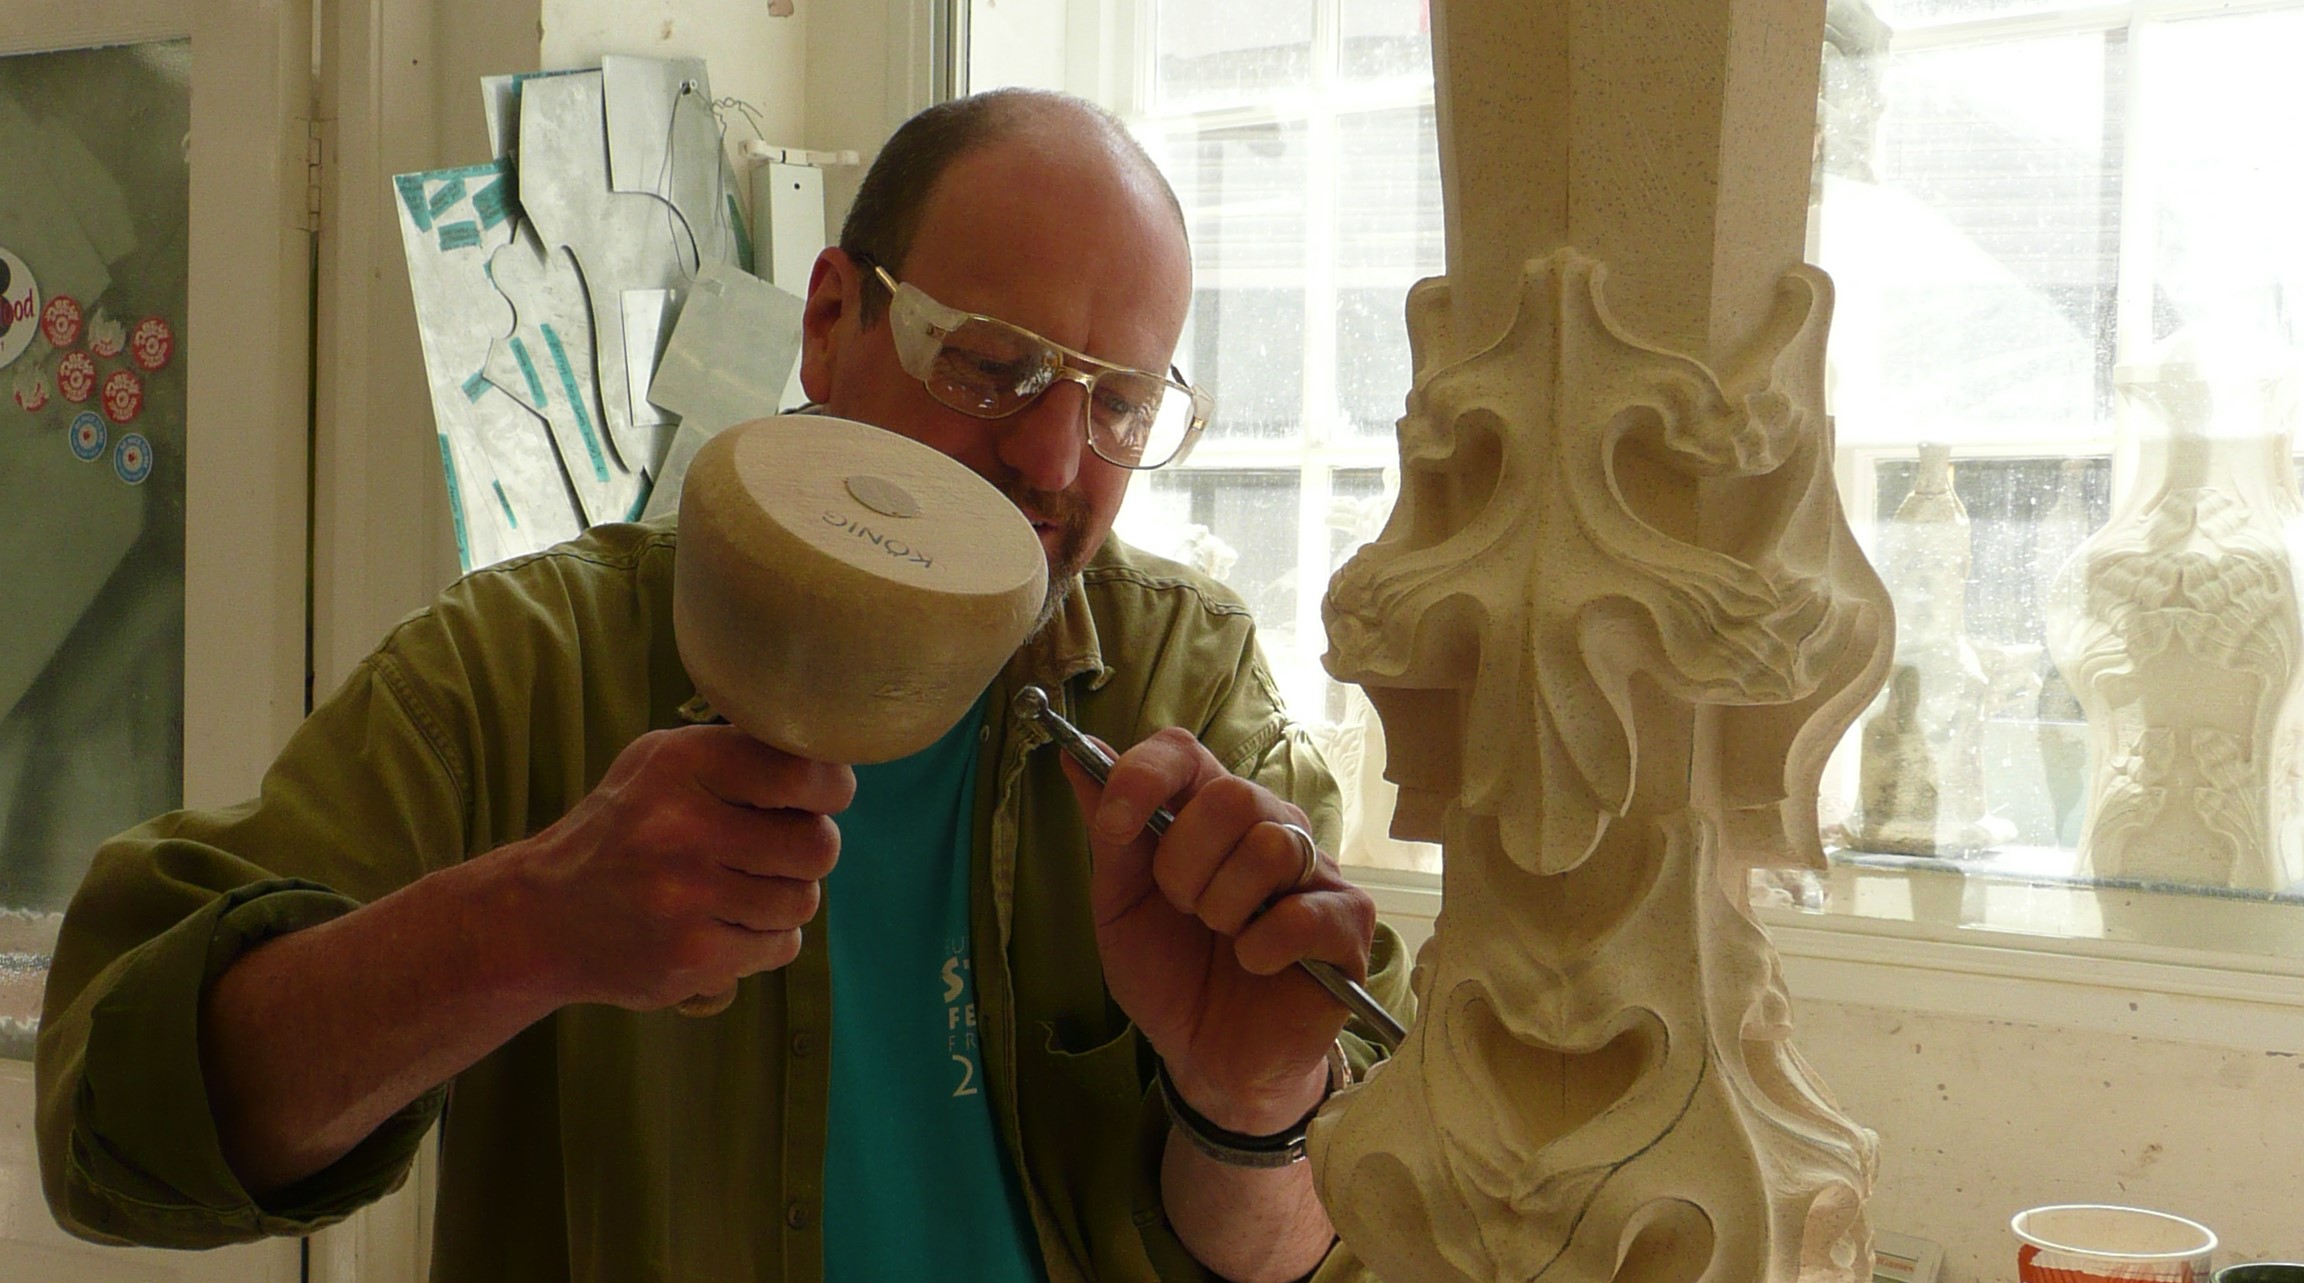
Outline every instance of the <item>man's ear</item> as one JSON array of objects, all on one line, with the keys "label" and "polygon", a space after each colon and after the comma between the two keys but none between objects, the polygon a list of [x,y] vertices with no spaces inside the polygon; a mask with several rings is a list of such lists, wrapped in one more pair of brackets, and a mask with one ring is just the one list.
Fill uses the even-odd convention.
[{"label": "man's ear", "polygon": [[828,403],[834,383],[833,377],[844,343],[853,343],[859,335],[854,319],[861,304],[859,267],[854,260],[836,246],[824,248],[813,265],[803,312],[803,342],[800,366],[802,388],[811,403]]}]

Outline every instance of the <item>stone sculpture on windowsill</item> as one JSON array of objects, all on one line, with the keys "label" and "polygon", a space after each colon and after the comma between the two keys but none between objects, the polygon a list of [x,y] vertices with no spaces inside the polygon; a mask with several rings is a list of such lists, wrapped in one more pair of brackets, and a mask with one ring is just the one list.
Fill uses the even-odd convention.
[{"label": "stone sculpture on windowsill", "polygon": [[1949,447],[1922,443],[1912,489],[1881,532],[1881,572],[1897,596],[1895,666],[1881,703],[1865,721],[1861,734],[1861,815],[1853,826],[1858,846],[1865,850],[1920,855],[1969,855],[2013,839],[2013,826],[1986,812],[1982,731],[1993,684],[1984,657],[1965,632],[1965,603],[1972,553],[1969,517],[1953,488]]},{"label": "stone sculpture on windowsill", "polygon": [[2304,880],[2304,810],[2297,790],[2304,703],[2296,698],[2304,636],[2295,572],[2298,524],[2303,518],[2277,385],[2259,378],[2212,382],[2188,355],[2125,380],[2132,423],[2141,424],[2138,480],[2130,502],[2065,565],[2049,606],[2049,639],[2063,676],[2087,715],[2092,767],[2079,860],[2083,874],[2274,891]]}]

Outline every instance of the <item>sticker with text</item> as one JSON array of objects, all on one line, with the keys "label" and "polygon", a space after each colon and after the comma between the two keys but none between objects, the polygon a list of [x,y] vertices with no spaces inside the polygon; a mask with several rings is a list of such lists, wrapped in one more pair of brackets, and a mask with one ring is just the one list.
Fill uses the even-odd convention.
[{"label": "sticker with text", "polygon": [[113,422],[124,424],[133,420],[142,409],[144,393],[141,379],[132,370],[120,369],[112,372],[104,382],[101,400],[105,413]]},{"label": "sticker with text", "polygon": [[97,371],[95,359],[86,351],[74,350],[64,354],[58,365],[57,378],[59,391],[66,401],[76,404],[85,403],[95,390]]},{"label": "sticker with text", "polygon": [[80,336],[83,316],[81,306],[72,296],[59,294],[51,298],[41,312],[41,334],[53,347],[66,348],[77,342]]},{"label": "sticker with text", "polygon": [[77,413],[71,422],[68,437],[71,450],[76,457],[84,462],[93,462],[104,454],[108,441],[108,429],[102,417],[93,411],[84,410]]},{"label": "sticker with text", "polygon": [[151,445],[145,437],[136,433],[128,433],[121,438],[114,452],[114,468],[121,481],[131,485],[140,485],[150,476],[154,462]]},{"label": "sticker with text", "polygon": [[138,323],[129,339],[131,352],[136,363],[147,371],[157,371],[168,363],[174,351],[174,336],[170,323],[158,316],[148,316]]}]

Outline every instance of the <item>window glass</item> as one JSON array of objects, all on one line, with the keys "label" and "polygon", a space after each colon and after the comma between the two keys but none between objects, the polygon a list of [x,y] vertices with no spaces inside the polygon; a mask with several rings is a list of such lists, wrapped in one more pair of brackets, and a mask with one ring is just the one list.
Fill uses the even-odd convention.
[{"label": "window glass", "polygon": [[1815,256],[1839,287],[1831,337],[1834,411],[1842,443],[1935,440],[1960,445],[2004,440],[2008,435],[2079,442],[2109,433],[2114,309],[2119,278],[2120,141],[2107,133],[2107,65],[2119,57],[2100,33],[1937,49],[1884,57],[1885,98],[1878,111],[1827,112],[1826,166],[1820,179]]},{"label": "window glass", "polygon": [[1303,422],[1305,359],[1305,274],[1307,130],[1303,124],[1278,122],[1205,129],[1184,121],[1156,141],[1155,152],[1185,208],[1194,252],[1196,293],[1178,360],[1188,378],[1212,390],[1217,404],[1205,438],[1209,444],[1235,439],[1292,440]]},{"label": "window glass", "polygon": [[1233,0],[1161,0],[1156,6],[1153,99],[1162,106],[1197,106],[1255,98],[1307,86],[1312,78],[1317,7],[1313,0],[1260,0],[1246,5]]},{"label": "window glass", "polygon": [[9,176],[0,216],[0,494],[0,746],[0,1054],[27,1054],[53,926],[101,839],[180,803],[183,714],[186,244],[188,211],[189,43],[176,42],[0,57],[0,173]]},{"label": "window glass", "polygon": [[1345,115],[1338,120],[1336,291],[1336,399],[1346,430],[1364,438],[1390,440],[1412,377],[1404,314],[1406,291],[1416,280],[1444,272],[1443,221],[1433,108],[1425,105]]},{"label": "window glass", "polygon": [[1242,596],[1256,613],[1267,647],[1292,651],[1299,588],[1298,547],[1299,476],[1292,470],[1163,469],[1146,474],[1146,492],[1129,497],[1122,536],[1192,566],[1225,582]]},{"label": "window glass", "polygon": [[2297,75],[2298,58],[2304,54],[2304,10],[2154,24],[2143,29],[2141,74],[2147,108],[2141,119],[2142,179],[2151,198],[2155,290],[2152,324],[2156,340],[2191,325],[2226,345],[2292,351],[2304,337],[2304,236],[2298,233],[2297,214],[2304,209],[2304,167],[2293,160],[2304,153],[2304,79]]},{"label": "window glass", "polygon": [[1431,61],[1429,0],[1341,0],[1340,13],[1339,69],[1346,78],[1382,78],[1401,77],[1430,79]]},{"label": "window glass", "polygon": [[1988,19],[2026,16],[2079,8],[2068,0],[1875,0],[1873,7],[1881,17],[1899,27],[1916,27]]},{"label": "window glass", "polygon": [[[2168,22],[2113,8],[2091,10],[2058,35],[2004,19],[2038,6],[1894,0],[1875,7],[1887,24],[1833,23],[1812,242],[1838,286],[1829,375],[1848,513],[1897,605],[1897,651],[1887,686],[1841,744],[1822,799],[1835,871],[1791,897],[1806,908],[1951,926],[2297,956],[2304,942],[2265,913],[2300,897],[2298,734],[2294,525],[2304,514],[2290,461],[2298,342],[2293,306],[2304,254],[2284,215],[2304,198],[2304,179],[2278,160],[2304,145],[2304,95],[2290,70],[2304,51],[2304,6]],[[1890,25],[1956,19],[1924,40],[1898,41]]]}]

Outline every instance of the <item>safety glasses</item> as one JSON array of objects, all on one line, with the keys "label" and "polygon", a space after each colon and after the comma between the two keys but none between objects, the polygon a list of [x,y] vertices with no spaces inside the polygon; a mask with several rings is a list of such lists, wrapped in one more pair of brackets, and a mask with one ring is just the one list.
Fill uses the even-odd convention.
[{"label": "safety glasses", "polygon": [[1183,459],[1202,432],[1214,405],[1209,394],[1186,383],[1172,366],[1169,378],[1104,362],[999,319],[942,305],[911,284],[900,283],[876,263],[872,271],[893,297],[889,311],[898,361],[939,403],[974,417],[996,420],[1022,411],[1059,382],[1076,382],[1084,388],[1084,431],[1090,447],[1100,458],[1129,469],[1154,469]]}]

